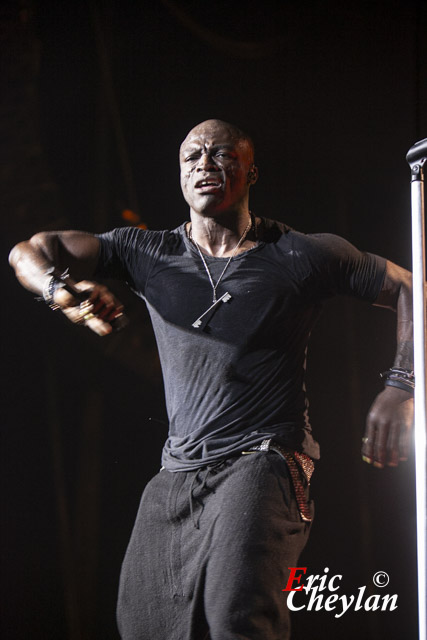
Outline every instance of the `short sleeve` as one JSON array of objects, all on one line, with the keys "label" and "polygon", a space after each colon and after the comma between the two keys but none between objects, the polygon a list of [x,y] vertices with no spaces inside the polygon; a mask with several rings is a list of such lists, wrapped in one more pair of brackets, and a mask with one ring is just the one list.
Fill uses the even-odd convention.
[{"label": "short sleeve", "polygon": [[359,250],[343,238],[332,234],[315,234],[307,235],[296,233],[294,255],[304,255],[303,265],[305,285],[310,295],[315,297],[326,298],[335,295],[350,295],[371,302],[376,300],[381,290],[386,270],[386,260],[379,256]]},{"label": "short sleeve", "polygon": [[144,294],[146,282],[154,259],[157,254],[162,241],[162,232],[156,231],[147,231],[134,227],[116,228],[109,232],[97,235],[100,242],[100,250],[96,274],[100,277],[125,280],[129,285],[139,293]]}]

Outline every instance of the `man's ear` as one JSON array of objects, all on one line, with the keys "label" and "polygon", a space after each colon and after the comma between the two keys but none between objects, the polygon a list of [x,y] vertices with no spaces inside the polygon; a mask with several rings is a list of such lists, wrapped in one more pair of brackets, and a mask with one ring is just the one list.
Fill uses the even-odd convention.
[{"label": "man's ear", "polygon": [[258,172],[258,168],[254,165],[252,165],[248,172],[247,176],[247,180],[248,184],[255,184],[258,179],[259,174]]}]

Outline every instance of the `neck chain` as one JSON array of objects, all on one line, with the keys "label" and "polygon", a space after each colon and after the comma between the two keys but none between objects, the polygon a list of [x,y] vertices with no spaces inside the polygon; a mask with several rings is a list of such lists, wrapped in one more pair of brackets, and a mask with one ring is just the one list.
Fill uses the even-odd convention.
[{"label": "neck chain", "polygon": [[213,294],[213,304],[217,303],[217,297],[216,290],[225,273],[231,262],[231,261],[244,241],[248,233],[251,228],[253,223],[251,214],[250,213],[249,221],[233,251],[231,255],[227,261],[224,268],[215,284],[214,282],[209,269],[207,263],[198,243],[192,236],[192,224],[190,227],[188,236],[190,240],[194,243],[197,249],[206,271],[212,288]]}]

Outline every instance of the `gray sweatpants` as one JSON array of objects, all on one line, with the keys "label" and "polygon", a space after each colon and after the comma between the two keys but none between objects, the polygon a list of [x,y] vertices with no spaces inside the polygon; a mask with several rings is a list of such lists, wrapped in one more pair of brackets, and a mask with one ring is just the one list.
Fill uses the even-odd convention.
[{"label": "gray sweatpants", "polygon": [[163,470],[150,481],[143,494],[135,525],[122,567],[118,605],[118,622],[122,640],[288,640],[290,632],[289,613],[287,609],[285,588],[289,574],[288,567],[298,566],[298,558],[307,540],[310,524],[301,521],[285,461],[276,452],[268,451],[233,457],[213,466],[189,472],[170,472]]}]

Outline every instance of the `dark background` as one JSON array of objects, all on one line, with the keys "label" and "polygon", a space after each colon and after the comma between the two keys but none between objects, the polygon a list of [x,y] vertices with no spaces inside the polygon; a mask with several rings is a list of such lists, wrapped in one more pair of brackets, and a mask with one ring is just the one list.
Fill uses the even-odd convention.
[{"label": "dark background", "polygon": [[[125,332],[103,340],[70,325],[18,286],[5,260],[12,245],[41,229],[78,228],[98,232],[133,222],[154,229],[175,227],[189,216],[180,193],[177,157],[178,145],[192,126],[207,118],[218,117],[238,124],[254,136],[261,178],[251,194],[254,213],[278,219],[304,232],[326,231],[340,234],[358,246],[411,268],[409,173],[404,154],[415,141],[427,135],[426,8],[422,2],[235,2],[191,0],[113,1],[101,2],[11,2],[2,4],[0,34],[2,49],[0,131],[2,142],[1,197],[3,289],[2,336],[2,639],[116,639],[114,611],[119,570],[144,484],[158,470],[161,448],[167,430],[161,378],[152,334],[144,307],[121,286],[114,289],[126,302],[131,323]],[[371,593],[399,594],[397,611],[358,612],[335,619],[333,611],[294,613],[294,639],[416,639],[417,631],[414,476],[414,457],[397,469],[376,470],[361,462],[359,451],[366,412],[382,385],[377,374],[391,365],[394,351],[395,314],[344,298],[328,304],[312,337],[308,383],[313,427],[323,449],[313,482],[317,513],[310,542],[300,562],[311,573],[343,574],[341,594],[356,594],[362,585]],[[372,575],[381,569],[390,575],[390,584],[382,591],[373,587]]]}]

